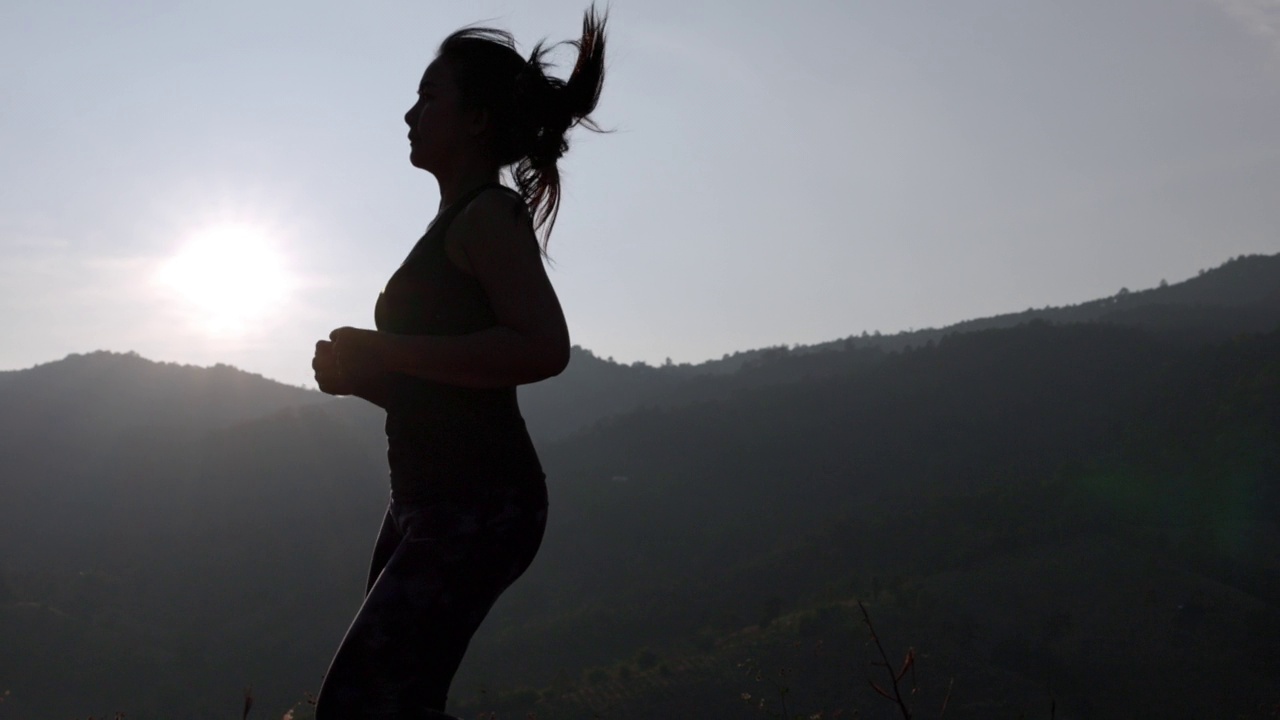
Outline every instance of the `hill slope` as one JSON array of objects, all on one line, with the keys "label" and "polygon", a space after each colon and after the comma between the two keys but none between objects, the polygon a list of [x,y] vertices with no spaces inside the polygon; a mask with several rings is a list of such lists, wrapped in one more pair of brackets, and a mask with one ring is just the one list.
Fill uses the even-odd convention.
[{"label": "hill slope", "polygon": [[835,372],[848,372],[848,350],[863,351],[856,361],[867,368],[889,353],[923,346],[952,334],[1011,327],[1039,320],[1053,324],[1098,323],[1149,330],[1173,341],[1190,344],[1220,341],[1244,332],[1264,332],[1280,324],[1280,254],[1269,256],[1242,256],[1183,281],[1058,308],[1048,307],[961,322],[944,328],[915,330],[890,335],[864,334],[809,346],[763,348],[736,353],[709,362],[652,367],[642,364],[624,365],[596,357],[585,349],[575,348],[569,369],[561,376],[520,390],[522,407],[536,440],[547,442],[562,439],[605,418],[645,406],[672,406],[731,395],[741,389],[768,383],[786,383],[828,371],[826,358],[838,357]]},{"label": "hill slope", "polygon": [[[459,708],[552,718],[669,716],[673,708],[699,708],[704,717],[740,717],[743,662],[795,668],[810,711],[864,705],[843,678],[865,665],[853,599],[867,600],[895,646],[927,649],[932,677],[956,676],[960,690],[947,717],[1042,715],[1051,678],[1062,717],[1178,716],[1180,711],[1249,713],[1280,696],[1274,638],[1280,625],[1280,331],[1239,336],[1253,305],[1238,311],[1207,317],[1197,305],[1162,305],[1163,329],[1210,321],[1212,343],[1149,326],[1039,323],[951,335],[895,353],[850,342],[759,354],[733,372],[701,376],[599,363],[577,397],[597,408],[563,424],[577,429],[540,447],[552,486],[552,525],[535,566],[499,604],[475,641],[455,688]],[[4,709],[20,716],[77,716],[124,709],[131,718],[226,717],[239,689],[252,683],[264,712],[279,712],[313,689],[360,596],[369,547],[385,502],[385,467],[376,411],[223,368],[177,368],[120,355],[94,354],[0,377],[0,478],[0,685],[13,691]],[[792,648],[821,639],[840,649],[802,663]]]}]

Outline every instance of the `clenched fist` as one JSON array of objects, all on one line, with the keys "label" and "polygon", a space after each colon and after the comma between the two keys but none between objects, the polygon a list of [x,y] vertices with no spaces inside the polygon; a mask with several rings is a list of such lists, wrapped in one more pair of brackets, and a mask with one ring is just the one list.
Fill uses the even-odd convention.
[{"label": "clenched fist", "polygon": [[316,381],[321,391],[333,395],[351,395],[354,391],[354,386],[351,380],[343,373],[338,364],[333,342],[326,340],[321,340],[316,343],[315,352],[312,363]]},{"label": "clenched fist", "polygon": [[335,365],[347,378],[354,382],[380,375],[386,372],[384,356],[387,344],[387,336],[376,331],[349,327],[342,327],[331,331],[330,338]]}]

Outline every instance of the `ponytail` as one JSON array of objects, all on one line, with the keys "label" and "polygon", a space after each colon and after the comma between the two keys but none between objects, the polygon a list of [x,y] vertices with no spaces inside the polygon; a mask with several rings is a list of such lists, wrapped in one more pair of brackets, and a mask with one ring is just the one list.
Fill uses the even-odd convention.
[{"label": "ponytail", "polygon": [[527,207],[545,254],[560,205],[560,177],[557,161],[568,151],[567,131],[580,125],[598,133],[604,131],[589,118],[596,107],[603,86],[606,15],[598,14],[593,4],[584,15],[581,38],[564,43],[577,49],[577,59],[567,81],[547,74],[546,56],[553,47],[539,41],[527,60],[520,57],[510,33],[490,28],[464,28],[449,36],[440,47],[439,55],[455,61],[455,75],[463,101],[488,110],[493,124],[492,149],[500,165],[507,167],[512,181]]}]

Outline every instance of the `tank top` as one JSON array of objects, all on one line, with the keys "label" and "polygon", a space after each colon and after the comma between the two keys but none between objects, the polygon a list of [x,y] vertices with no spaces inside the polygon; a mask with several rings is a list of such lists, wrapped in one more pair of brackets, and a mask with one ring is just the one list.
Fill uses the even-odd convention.
[{"label": "tank top", "polygon": [[[477,389],[454,386],[393,372],[386,407],[386,428],[392,499],[407,502],[479,499],[513,491],[545,492],[544,475],[518,406],[515,387]],[[480,282],[457,267],[447,256],[444,239],[453,220],[477,196],[490,189],[514,192],[498,184],[487,184],[468,193],[443,210],[388,281],[375,306],[375,323],[378,330],[397,334],[458,336],[497,326],[496,317]]]}]

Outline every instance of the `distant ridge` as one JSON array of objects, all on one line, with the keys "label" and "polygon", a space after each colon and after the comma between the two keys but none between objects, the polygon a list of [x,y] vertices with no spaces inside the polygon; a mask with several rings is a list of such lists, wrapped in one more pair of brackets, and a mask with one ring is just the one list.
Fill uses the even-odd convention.
[{"label": "distant ridge", "polygon": [[1195,341],[1218,339],[1241,332],[1265,332],[1280,323],[1280,254],[1268,255],[1240,255],[1181,282],[1163,283],[1156,288],[1134,291],[1123,288],[1115,295],[1063,306],[1038,308],[967,320],[936,328],[913,329],[886,334],[868,332],[808,345],[762,347],[725,354],[720,358],[701,362],[655,366],[637,363],[628,366],[595,356],[588,350],[576,347],[575,363],[586,355],[587,361],[627,367],[653,368],[665,374],[688,376],[732,373],[760,358],[785,353],[804,353],[856,347],[894,351],[925,344],[954,333],[1011,327],[1037,320],[1058,324],[1096,322],[1193,333]]},{"label": "distant ridge", "polygon": [[[741,351],[701,363],[652,366],[642,363],[620,364],[575,346],[569,369],[559,377],[521,389],[521,403],[536,440],[559,440],[601,419],[640,407],[680,405],[730,394],[747,385],[790,382],[833,367],[874,363],[880,355],[923,346],[951,335],[1018,326],[1035,321],[1059,325],[1097,323],[1140,328],[1189,343],[1211,342],[1250,332],[1266,332],[1280,325],[1280,258],[1279,254],[1241,256],[1184,281],[1142,291],[1122,291],[1116,295],[1064,307],[1035,309],[960,322],[941,328],[930,328],[885,335],[865,333],[807,346],[780,346]],[[842,363],[829,362],[818,356],[844,352]],[[718,376],[718,385],[700,381],[708,376]]]},{"label": "distant ridge", "polygon": [[[901,332],[891,335],[864,335],[795,348],[800,352],[826,349],[849,342],[861,347],[872,346],[885,350],[897,350],[909,346],[920,345],[953,333],[1010,327],[1037,320],[1058,324],[1096,322],[1193,333],[1196,340],[1211,340],[1242,332],[1263,332],[1280,323],[1280,255],[1241,255],[1185,281],[1132,292],[1123,287],[1116,295],[1059,307],[1048,307],[963,321],[942,327]],[[1182,318],[1171,318],[1174,310],[1182,310]]]},{"label": "distant ridge", "polygon": [[[861,363],[873,361],[875,352],[894,352],[935,342],[953,334],[1012,327],[1037,320],[1054,324],[1099,323],[1137,327],[1191,342],[1215,341],[1248,332],[1265,332],[1280,325],[1280,254],[1240,256],[1183,281],[1060,307],[1048,307],[963,321],[952,325],[883,335],[866,333],[806,346],[757,348],[728,354],[717,360],[656,366],[618,363],[575,345],[569,367],[560,377],[520,388],[521,406],[536,442],[557,441],[606,418],[647,405],[671,405],[708,398],[708,392],[731,392],[736,385],[793,380],[810,369],[802,363],[778,364],[782,358],[862,350]],[[36,432],[67,432],[68,413],[92,428],[146,425],[172,425],[200,431],[268,415],[289,407],[329,402],[358,424],[376,415],[376,409],[354,401],[337,401],[314,390],[290,386],[222,364],[207,368],[151,361],[132,353],[95,352],[74,355],[24,370],[0,371],[0,407],[40,407],[22,428],[5,428],[5,419],[16,417],[14,413],[0,414],[0,436],[6,444]],[[696,381],[704,376],[722,376],[730,383],[714,388]],[[743,369],[753,370],[753,377],[737,377]],[[700,386],[698,392],[689,392],[690,382]]]},{"label": "distant ridge", "polygon": [[24,370],[6,371],[0,377],[0,449],[16,452],[42,443],[49,437],[77,438],[83,443],[108,443],[117,433],[139,427],[161,427],[197,433],[277,412],[285,408],[326,401],[330,398],[318,392],[283,384],[221,363],[209,368],[151,361],[135,353],[95,352],[69,356]]}]

